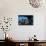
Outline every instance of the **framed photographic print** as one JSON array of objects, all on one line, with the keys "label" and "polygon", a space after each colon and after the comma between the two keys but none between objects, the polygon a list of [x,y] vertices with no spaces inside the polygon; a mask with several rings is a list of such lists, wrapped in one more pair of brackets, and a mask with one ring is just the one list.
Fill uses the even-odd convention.
[{"label": "framed photographic print", "polygon": [[18,15],[18,24],[21,25],[33,25],[33,15]]}]

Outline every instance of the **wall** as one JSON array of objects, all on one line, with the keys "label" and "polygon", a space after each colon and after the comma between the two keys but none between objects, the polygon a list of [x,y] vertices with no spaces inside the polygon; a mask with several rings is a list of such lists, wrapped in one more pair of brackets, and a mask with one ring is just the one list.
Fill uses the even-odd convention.
[{"label": "wall", "polygon": [[[30,38],[28,37],[32,37],[35,33],[37,37],[37,39],[41,40],[45,40],[46,39],[45,34],[46,34],[45,31],[45,23],[44,19],[45,21],[46,10],[46,6],[43,5],[43,7],[37,8],[35,8],[31,7],[28,0],[0,0],[0,20],[2,16],[3,18],[4,16],[8,17],[12,17],[13,19],[12,25],[10,29],[10,31],[8,31],[9,36],[13,38],[13,39],[20,40],[26,40]],[[33,15],[34,17],[34,25],[32,26],[19,26],[18,23],[18,15]],[[4,39],[1,35],[0,38],[1,40],[3,38]],[[2,30],[1,32],[0,34],[3,35],[1,34],[2,32]]]}]

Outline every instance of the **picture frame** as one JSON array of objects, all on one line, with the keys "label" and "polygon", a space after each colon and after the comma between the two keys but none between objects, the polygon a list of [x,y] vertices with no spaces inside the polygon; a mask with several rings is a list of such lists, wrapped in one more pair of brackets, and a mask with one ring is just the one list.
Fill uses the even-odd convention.
[{"label": "picture frame", "polygon": [[18,25],[33,25],[33,15],[18,15]]}]

